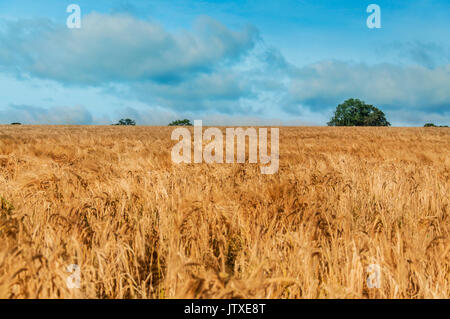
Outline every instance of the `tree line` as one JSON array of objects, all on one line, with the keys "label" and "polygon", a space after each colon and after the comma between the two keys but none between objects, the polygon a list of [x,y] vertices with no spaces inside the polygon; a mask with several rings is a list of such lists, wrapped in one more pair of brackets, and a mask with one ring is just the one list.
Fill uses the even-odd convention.
[{"label": "tree line", "polygon": [[[391,123],[387,120],[384,112],[378,108],[359,99],[355,98],[350,98],[337,106],[331,119],[326,125],[331,126],[391,126]],[[193,126],[189,119],[184,119],[182,120],[176,120],[168,124],[170,126]],[[135,122],[129,119],[122,119],[116,125],[135,125]],[[426,123],[423,127],[439,127],[432,123]],[[449,127],[447,126],[438,126],[441,127]]]},{"label": "tree line", "polygon": [[[329,126],[392,126],[386,118],[385,114],[380,109],[361,100],[356,98],[350,98],[337,106],[331,119],[327,124]],[[111,125],[120,126],[136,126],[136,120],[125,118],[118,121],[118,122]],[[168,124],[168,126],[193,126],[189,119],[183,119],[181,120],[175,120]],[[436,125],[433,123],[426,123],[423,127],[449,127],[446,125]],[[15,122],[10,125],[21,125],[21,122]]]}]

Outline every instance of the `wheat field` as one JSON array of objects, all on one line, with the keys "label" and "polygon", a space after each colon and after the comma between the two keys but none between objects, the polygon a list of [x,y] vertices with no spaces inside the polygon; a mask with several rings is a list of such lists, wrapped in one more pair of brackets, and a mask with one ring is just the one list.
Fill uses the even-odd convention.
[{"label": "wheat field", "polygon": [[[449,216],[450,128],[339,128],[317,127],[280,128],[280,166],[277,174],[260,175],[259,164],[173,164],[170,155],[174,142],[170,138],[173,127],[63,126],[0,126],[0,298],[450,298],[450,220]],[[69,264],[80,266],[80,288],[70,289],[67,285]],[[380,266],[380,288],[368,288],[368,268],[372,263]]]}]

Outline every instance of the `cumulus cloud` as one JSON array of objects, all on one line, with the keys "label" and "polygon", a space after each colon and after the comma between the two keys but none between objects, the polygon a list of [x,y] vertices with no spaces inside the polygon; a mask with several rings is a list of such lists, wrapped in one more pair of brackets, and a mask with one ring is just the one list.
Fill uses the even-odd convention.
[{"label": "cumulus cloud", "polygon": [[226,111],[231,107],[236,107],[235,102],[244,97],[252,95],[251,90],[248,83],[237,74],[218,71],[213,73],[200,74],[189,81],[184,81],[176,84],[170,83],[164,83],[146,82],[136,83],[133,89],[134,94],[142,101],[163,105],[174,110],[201,110],[214,108],[219,111]]},{"label": "cumulus cloud", "polygon": [[[298,69],[292,82],[290,90],[293,101],[318,109],[333,107],[347,98],[354,97],[360,98],[369,103],[388,108],[402,108],[419,109],[437,112],[449,111],[450,105],[450,64],[445,65],[430,69],[419,65],[401,66],[390,64],[380,64],[374,65],[358,64],[335,61],[325,61]],[[293,108],[291,104],[288,108]]]},{"label": "cumulus cloud", "polygon": [[417,64],[427,68],[434,68],[440,65],[450,64],[450,48],[441,43],[433,42],[409,41],[403,42],[397,41],[380,47],[376,47],[376,51],[378,56],[388,57],[395,61],[398,64],[404,64],[405,62],[411,64]]},{"label": "cumulus cloud", "polygon": [[138,100],[152,106],[160,106],[178,112],[187,112],[204,114],[211,112],[226,114],[244,114],[253,116],[260,114],[268,109],[279,108],[280,102],[288,93],[289,76],[291,68],[279,51],[272,47],[268,46],[262,41],[257,41],[252,49],[241,56],[239,60],[225,65],[220,63],[210,72],[198,72],[181,81],[138,81],[127,87],[110,86],[111,91],[121,95],[125,98]]},{"label": "cumulus cloud", "polygon": [[413,112],[406,108],[392,109],[387,112],[387,116],[391,119],[392,124],[398,126],[422,126],[426,123],[433,123],[437,125],[450,125],[450,107],[447,107],[447,111],[436,113],[438,112],[431,112],[427,111],[417,110]]},{"label": "cumulus cloud", "polygon": [[90,112],[85,108],[81,106],[74,106],[45,108],[36,106],[24,105],[14,105],[14,104],[0,110],[0,119],[3,124],[8,124],[14,122],[19,122],[23,124],[34,124],[75,125],[87,125],[94,124],[93,118]]},{"label": "cumulus cloud", "polygon": [[[21,77],[29,77],[54,80],[59,83],[81,86],[99,86],[113,94],[120,95],[124,98],[142,101],[152,107],[164,107],[177,112],[215,110],[220,113],[230,113],[248,110],[248,106],[243,105],[245,101],[257,100],[261,90],[270,91],[270,87],[259,88],[256,84],[270,81],[260,78],[267,75],[256,74],[275,62],[282,64],[284,59],[275,49],[267,50],[259,48],[262,42],[256,29],[250,26],[235,31],[208,17],[202,16],[197,19],[191,30],[172,32],[165,30],[160,24],[139,19],[130,15],[117,14],[107,15],[92,13],[83,17],[82,28],[71,30],[44,20],[21,20],[5,23],[0,29],[0,41],[5,44],[0,47],[0,68]],[[256,61],[250,61],[249,56],[253,57],[257,56]],[[121,90],[110,89],[118,86]]]},{"label": "cumulus cloud", "polygon": [[[210,119],[211,123],[242,123],[239,118],[249,122],[274,123],[282,116],[296,123],[325,124],[336,105],[351,97],[359,98],[377,106],[387,113],[390,123],[421,123],[427,113],[430,120],[448,121],[450,109],[450,54],[444,47],[433,43],[397,43],[386,49],[404,58],[398,63],[369,64],[338,61],[324,61],[300,67],[288,63],[278,49],[266,45],[254,27],[248,26],[238,30],[233,30],[208,17],[200,17],[190,30],[169,31],[157,23],[122,14],[106,14],[91,13],[83,17],[82,28],[70,30],[49,20],[32,20],[0,21],[0,71],[23,78],[52,80],[64,89],[93,87],[102,89],[108,94],[124,101],[122,109],[116,110],[114,117],[133,117],[141,124],[163,124],[179,117]],[[51,109],[24,105],[11,105],[0,111],[1,117],[9,122],[18,121],[34,124],[43,123],[64,124],[90,124],[108,121],[96,119],[84,107],[55,108]],[[141,107],[133,108],[133,103]]]},{"label": "cumulus cloud", "polygon": [[22,20],[6,23],[0,30],[0,40],[2,44],[0,51],[0,65],[5,69],[71,84],[99,85],[108,82],[115,82],[152,80],[158,82],[175,82],[192,73],[209,71],[219,63],[226,63],[234,60],[252,48],[258,36],[257,30],[249,26],[239,31],[233,31],[213,19],[206,17],[198,18],[191,31],[184,31],[176,33],[170,33],[157,23],[141,20],[130,15],[118,14],[108,15],[93,13],[84,16],[82,29],[70,29],[44,20]]}]

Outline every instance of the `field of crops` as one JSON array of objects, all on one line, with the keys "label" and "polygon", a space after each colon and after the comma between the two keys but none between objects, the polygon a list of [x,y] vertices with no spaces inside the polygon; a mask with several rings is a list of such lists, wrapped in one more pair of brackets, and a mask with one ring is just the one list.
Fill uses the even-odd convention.
[{"label": "field of crops", "polygon": [[[450,128],[340,128],[318,127],[280,128],[280,158],[278,173],[271,175],[260,174],[260,164],[175,164],[171,162],[172,127],[0,126],[0,298],[429,298],[450,298]],[[80,271],[80,288],[69,288],[67,266],[77,264]],[[369,265],[379,265],[379,288],[369,288],[367,282]]]}]

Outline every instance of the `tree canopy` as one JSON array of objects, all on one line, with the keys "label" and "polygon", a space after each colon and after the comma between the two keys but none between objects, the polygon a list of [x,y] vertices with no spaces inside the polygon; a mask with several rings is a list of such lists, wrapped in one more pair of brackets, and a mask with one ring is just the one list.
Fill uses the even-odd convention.
[{"label": "tree canopy", "polygon": [[133,120],[128,118],[124,119],[119,120],[119,122],[113,125],[118,125],[131,126],[135,126],[136,124],[137,123]]},{"label": "tree canopy", "polygon": [[381,110],[358,99],[351,98],[342,103],[338,105],[331,120],[327,124],[330,126],[388,126],[392,125],[386,120],[385,114]]},{"label": "tree canopy", "polygon": [[438,125],[440,126],[433,124],[435,123],[427,123],[423,126],[426,127],[448,127],[448,125]]},{"label": "tree canopy", "polygon": [[189,119],[185,119],[183,120],[176,120],[168,124],[170,126],[192,126],[192,124]]}]

